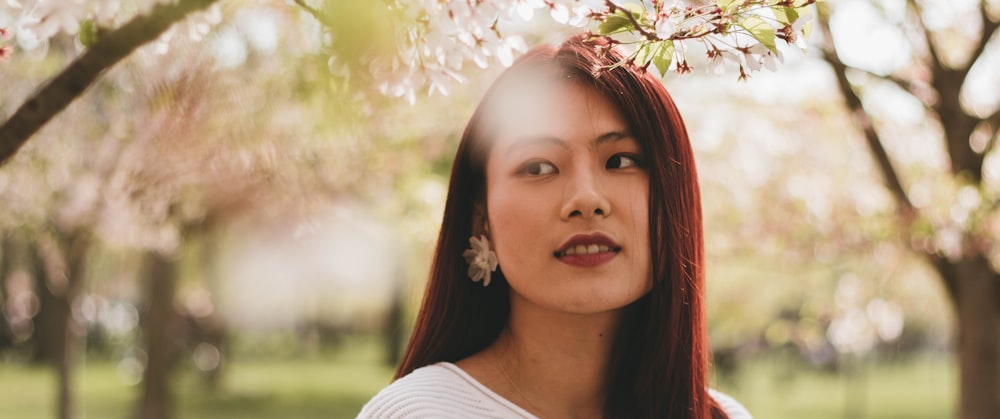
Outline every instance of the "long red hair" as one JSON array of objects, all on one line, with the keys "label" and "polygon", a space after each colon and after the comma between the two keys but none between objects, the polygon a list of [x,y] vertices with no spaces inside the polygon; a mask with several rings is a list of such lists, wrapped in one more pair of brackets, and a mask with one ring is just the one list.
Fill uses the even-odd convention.
[{"label": "long red hair", "polygon": [[606,386],[605,416],[611,418],[693,418],[726,417],[707,392],[709,355],[703,303],[704,255],[702,216],[695,163],[685,125],[668,92],[656,76],[629,64],[606,70],[623,58],[620,52],[601,41],[579,35],[558,46],[536,47],[518,59],[488,90],[465,129],[454,162],[442,225],[422,306],[396,378],[401,377],[420,367],[442,361],[455,362],[485,349],[497,338],[509,319],[509,288],[500,266],[488,288],[467,278],[467,265],[462,255],[473,232],[475,204],[485,197],[485,163],[490,147],[490,108],[498,106],[506,89],[527,77],[551,83],[554,70],[558,78],[587,86],[605,95],[624,116],[634,138],[640,142],[647,165],[649,180],[649,219],[653,282],[652,291],[627,307],[613,346]]}]

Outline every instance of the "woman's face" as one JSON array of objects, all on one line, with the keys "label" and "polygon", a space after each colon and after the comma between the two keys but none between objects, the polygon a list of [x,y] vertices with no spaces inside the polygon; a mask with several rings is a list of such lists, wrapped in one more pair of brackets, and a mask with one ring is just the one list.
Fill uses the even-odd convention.
[{"label": "woman's face", "polygon": [[597,313],[622,308],[648,292],[651,286],[648,216],[648,177],[640,145],[632,136],[623,117],[607,99],[593,89],[568,82],[559,82],[540,91],[534,90],[504,106],[504,114],[487,161],[487,224],[500,265],[512,290],[512,302],[532,304],[542,309],[579,314]]}]

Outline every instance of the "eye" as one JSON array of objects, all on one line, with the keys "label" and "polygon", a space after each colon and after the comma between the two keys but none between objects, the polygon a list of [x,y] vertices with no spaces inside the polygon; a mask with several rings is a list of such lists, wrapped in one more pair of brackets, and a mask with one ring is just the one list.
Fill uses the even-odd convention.
[{"label": "eye", "polygon": [[616,154],[609,159],[606,164],[606,168],[611,169],[623,169],[633,167],[640,167],[640,162],[639,157],[635,155],[625,154]]},{"label": "eye", "polygon": [[519,168],[517,173],[532,176],[539,176],[554,173],[557,171],[555,166],[549,162],[541,161],[532,161],[527,163],[526,163]]}]

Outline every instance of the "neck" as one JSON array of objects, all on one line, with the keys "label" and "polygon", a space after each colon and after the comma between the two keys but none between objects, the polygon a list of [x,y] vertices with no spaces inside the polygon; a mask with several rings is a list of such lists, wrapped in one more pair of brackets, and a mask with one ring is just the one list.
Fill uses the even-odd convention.
[{"label": "neck", "polygon": [[513,300],[509,324],[492,347],[498,367],[514,389],[541,417],[600,417],[603,413],[607,367],[614,337],[620,315],[619,311],[590,314],[570,314],[545,311],[539,307]]}]

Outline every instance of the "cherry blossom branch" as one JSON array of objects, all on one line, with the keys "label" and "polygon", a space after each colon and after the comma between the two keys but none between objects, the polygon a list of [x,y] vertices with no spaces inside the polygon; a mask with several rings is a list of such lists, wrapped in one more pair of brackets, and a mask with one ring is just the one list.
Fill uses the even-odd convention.
[{"label": "cherry blossom branch", "polygon": [[635,30],[648,40],[653,41],[659,40],[657,34],[648,30],[643,28],[643,26],[635,17],[631,11],[619,6],[610,0],[605,0],[605,4],[608,8],[609,14],[614,14],[619,11],[626,16],[628,20],[630,20]]},{"label": "cherry blossom branch", "polygon": [[219,0],[182,0],[176,3],[156,6],[148,15],[138,16],[119,28],[106,33],[84,53],[21,105],[0,127],[0,166],[7,162],[39,129],[76,99],[105,71],[130,54],[140,46],[156,39],[172,25],[193,12],[206,8]]},{"label": "cherry blossom branch", "polygon": [[314,17],[318,21],[325,26],[332,27],[333,23],[320,11],[306,4],[304,0],[294,0],[294,2],[308,13]]},{"label": "cherry blossom branch", "polygon": [[931,102],[928,99],[928,92],[920,90],[923,89],[930,89],[927,85],[918,81],[908,79],[896,74],[881,75],[866,69],[851,67],[852,70],[861,72],[872,78],[884,80],[892,83],[902,90],[915,98],[921,103],[925,110],[932,110]]},{"label": "cherry blossom branch", "polygon": [[12,53],[13,48],[9,45],[2,45],[3,41],[6,41],[10,36],[10,30],[4,27],[0,27],[0,60],[8,58]]},{"label": "cherry blossom branch", "polygon": [[908,0],[907,5],[914,15],[914,19],[918,29],[920,32],[927,47],[931,60],[933,66],[942,68],[944,67],[937,49],[936,45],[934,44],[931,32],[926,26],[923,21],[923,8],[914,0]]},{"label": "cherry blossom branch", "polygon": [[985,156],[989,154],[994,148],[997,142],[1000,141],[1000,117],[1000,109],[998,109],[982,120],[989,125],[990,129],[989,136],[989,140],[982,154]]},{"label": "cherry blossom branch", "polygon": [[851,111],[851,117],[863,132],[867,143],[885,180],[890,191],[895,198],[901,218],[908,229],[916,218],[917,209],[912,203],[891,161],[871,118],[865,111],[861,99],[855,91],[848,80],[846,74],[848,66],[840,60],[836,47],[829,28],[828,16],[820,16],[819,23],[823,37],[822,57],[833,69],[837,79],[839,89],[843,95],[848,107]]},{"label": "cherry blossom branch", "polygon": [[[978,57],[982,56],[990,40],[1000,27],[1000,19],[995,21],[990,18],[988,9],[989,8],[985,1],[984,1],[980,7],[980,17],[982,26],[981,31],[980,38],[977,42],[973,51],[971,57]],[[971,68],[974,62],[970,62],[967,66]]]},{"label": "cherry blossom branch", "polygon": [[[662,76],[671,68],[680,73],[690,72],[691,68],[687,63],[685,41],[700,42],[706,46],[711,69],[721,70],[723,61],[733,61],[739,68],[739,81],[749,77],[748,73],[766,67],[772,71],[783,58],[775,43],[777,39],[806,48],[803,39],[807,34],[804,25],[809,19],[814,0],[718,0],[699,7],[691,6],[666,8],[659,2],[653,2],[653,13],[644,4],[620,5],[611,0],[605,0],[606,11],[594,12],[591,19],[600,23],[596,36],[608,39],[614,43],[635,45],[635,49],[625,60],[643,68],[653,65]],[[615,39],[621,33],[634,35],[636,39]]]}]

